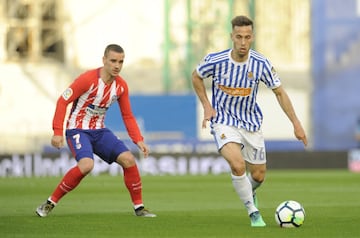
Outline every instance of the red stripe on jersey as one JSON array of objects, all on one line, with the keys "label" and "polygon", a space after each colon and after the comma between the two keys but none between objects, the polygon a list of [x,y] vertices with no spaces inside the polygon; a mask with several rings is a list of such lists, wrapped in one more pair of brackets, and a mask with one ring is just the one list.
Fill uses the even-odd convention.
[{"label": "red stripe on jersey", "polygon": [[63,123],[67,105],[73,102],[73,104],[67,123],[67,129],[99,129],[105,127],[104,123],[105,115],[107,110],[113,102],[117,101],[120,107],[122,116],[127,130],[131,139],[136,143],[143,140],[143,138],[137,124],[135,117],[133,116],[130,104],[127,83],[118,75],[111,84],[106,85],[99,76],[99,69],[88,71],[79,76],[69,87],[58,100],[53,122],[54,135],[63,135]]},{"label": "red stripe on jersey", "polygon": [[[101,108],[106,108],[108,104],[112,103],[109,101],[110,97],[110,90],[113,84],[108,85],[104,84],[102,88],[98,88],[98,94],[102,94],[102,99],[98,106]],[[99,127],[103,128],[104,126],[104,120],[97,115],[94,115],[91,119],[89,125],[90,123],[90,129]],[[101,80],[100,78],[99,80]]]}]

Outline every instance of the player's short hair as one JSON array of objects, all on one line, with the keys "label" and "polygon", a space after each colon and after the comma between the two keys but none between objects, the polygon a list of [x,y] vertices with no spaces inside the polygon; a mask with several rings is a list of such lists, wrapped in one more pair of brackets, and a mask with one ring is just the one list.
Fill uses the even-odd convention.
[{"label": "player's short hair", "polygon": [[105,48],[104,55],[104,56],[108,56],[107,55],[110,51],[114,51],[118,53],[124,53],[124,51],[122,47],[116,44],[110,44]]},{"label": "player's short hair", "polygon": [[233,18],[231,22],[232,26],[232,30],[235,26],[251,26],[253,29],[253,21],[249,18],[245,16],[237,16]]}]

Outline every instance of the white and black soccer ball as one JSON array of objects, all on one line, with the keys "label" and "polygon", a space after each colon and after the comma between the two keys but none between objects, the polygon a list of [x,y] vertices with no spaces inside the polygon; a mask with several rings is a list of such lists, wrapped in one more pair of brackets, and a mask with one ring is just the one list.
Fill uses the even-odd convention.
[{"label": "white and black soccer ball", "polygon": [[288,200],[283,202],[276,208],[275,215],[275,219],[277,223],[280,227],[289,228],[295,227],[299,227],[304,223],[305,217],[305,211],[303,207],[299,202],[291,200]]}]

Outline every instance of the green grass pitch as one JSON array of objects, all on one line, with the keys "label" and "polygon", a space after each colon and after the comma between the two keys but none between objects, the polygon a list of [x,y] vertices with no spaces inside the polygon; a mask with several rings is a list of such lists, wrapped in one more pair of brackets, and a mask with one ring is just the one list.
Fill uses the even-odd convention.
[{"label": "green grass pitch", "polygon": [[[259,207],[267,224],[266,228],[251,228],[245,209],[232,188],[230,176],[226,174],[220,175],[188,176],[143,176],[143,195],[146,206],[158,215],[157,219],[134,217],[128,193],[125,188],[122,177],[114,177],[103,175],[97,177],[89,176],[83,180],[79,187],[63,199],[47,218],[38,218],[33,210],[46,199],[59,181],[60,177],[32,178],[0,178],[0,237],[37,237],[110,237],[208,237],[254,237],[258,238],[293,237],[319,238],[360,237],[360,175],[343,170],[269,170],[264,184],[258,191]],[[275,208],[283,201],[289,199],[296,200],[304,206],[306,213],[304,225],[299,228],[281,228],[277,226],[274,217]]]}]

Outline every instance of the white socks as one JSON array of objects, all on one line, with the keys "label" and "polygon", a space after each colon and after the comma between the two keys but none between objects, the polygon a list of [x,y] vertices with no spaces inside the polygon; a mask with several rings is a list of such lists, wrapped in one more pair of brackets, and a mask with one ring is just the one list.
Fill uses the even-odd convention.
[{"label": "white socks", "polygon": [[142,204],[136,204],[138,205],[134,205],[134,208],[135,210],[140,207],[144,207],[144,205]]},{"label": "white socks", "polygon": [[249,179],[246,174],[239,176],[237,176],[231,174],[233,186],[238,195],[240,199],[244,204],[248,212],[248,214],[250,214],[258,210],[255,206],[253,202],[252,189],[252,185]]},{"label": "white socks", "polygon": [[249,173],[247,176],[252,186],[252,190],[254,191],[263,183],[260,183],[256,181],[252,178],[251,174]]}]

